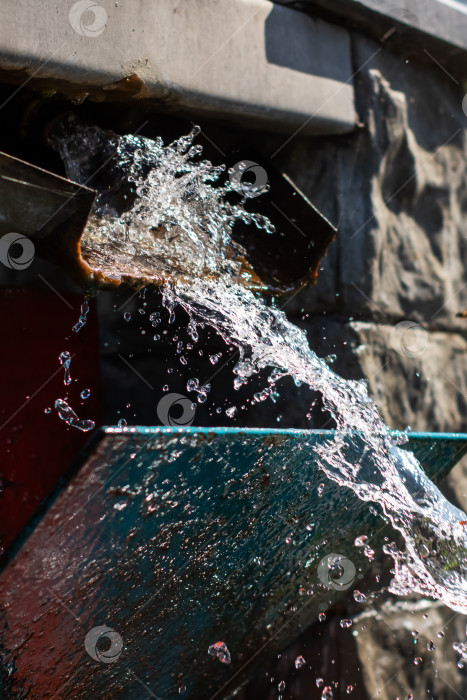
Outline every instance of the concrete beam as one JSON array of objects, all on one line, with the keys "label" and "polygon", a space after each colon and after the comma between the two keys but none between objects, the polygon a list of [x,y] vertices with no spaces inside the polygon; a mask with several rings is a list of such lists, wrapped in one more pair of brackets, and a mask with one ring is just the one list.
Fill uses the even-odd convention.
[{"label": "concrete beam", "polygon": [[346,28],[353,28],[386,44],[401,49],[405,54],[415,55],[424,62],[433,62],[432,52],[437,60],[446,66],[461,79],[467,76],[467,3],[463,0],[384,0],[271,0],[281,5],[306,10],[311,14],[342,23]]},{"label": "concrete beam", "polygon": [[164,109],[189,114],[208,114],[289,130],[299,129],[304,133],[343,133],[353,129],[355,121],[349,34],[345,30],[287,8],[273,5],[267,0],[116,0],[44,0],[32,3],[28,0],[2,0],[0,7],[0,79],[42,87],[73,95],[90,95],[92,99],[139,98],[151,100]]}]

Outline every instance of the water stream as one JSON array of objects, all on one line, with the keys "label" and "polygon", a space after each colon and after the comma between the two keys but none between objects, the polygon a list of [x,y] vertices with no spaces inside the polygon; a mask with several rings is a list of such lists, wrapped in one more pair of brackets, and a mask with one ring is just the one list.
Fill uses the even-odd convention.
[{"label": "water stream", "polygon": [[[390,590],[401,595],[417,592],[440,600],[458,612],[467,613],[467,516],[447,501],[411,453],[399,448],[405,436],[391,434],[368,393],[365,381],[344,380],[310,349],[305,335],[275,305],[266,305],[261,297],[245,285],[252,277],[242,261],[242,250],[232,242],[232,227],[238,219],[251,226],[251,235],[274,235],[274,226],[262,216],[246,213],[241,200],[253,193],[228,172],[225,183],[218,184],[225,168],[200,159],[202,148],[193,144],[198,128],[166,147],[160,138],[156,141],[134,136],[120,136],[74,123],[54,142],[65,163],[68,177],[85,184],[96,170],[96,157],[107,164],[108,179],[96,184],[99,192],[89,226],[82,238],[82,254],[89,264],[110,279],[149,278],[163,285],[164,303],[171,313],[179,305],[189,314],[189,331],[196,342],[198,324],[210,324],[228,344],[238,347],[239,359],[234,370],[238,386],[263,369],[270,368],[269,386],[264,393],[265,398],[280,378],[287,375],[321,393],[325,407],[333,417],[338,429],[334,438],[317,448],[314,457],[329,479],[352,490],[360,499],[379,505],[385,518],[402,537],[405,545],[403,551],[391,542],[384,549],[394,560],[394,575]],[[358,463],[347,458],[355,430],[362,437],[365,448]],[[238,202],[232,205],[231,195],[239,191]]]}]

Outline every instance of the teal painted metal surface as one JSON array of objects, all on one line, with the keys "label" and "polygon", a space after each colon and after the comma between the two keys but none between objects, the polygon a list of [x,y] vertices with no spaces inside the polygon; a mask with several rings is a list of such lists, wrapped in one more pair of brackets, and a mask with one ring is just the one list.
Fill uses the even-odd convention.
[{"label": "teal painted metal surface", "polygon": [[[345,591],[352,592],[371,564],[353,543],[356,536],[366,534],[373,548],[386,531],[383,520],[349,490],[327,480],[317,467],[312,447],[334,437],[332,431],[255,430],[186,428],[110,428],[97,432],[85,452],[79,470],[59,494],[0,578],[0,603],[3,621],[0,634],[3,663],[2,692],[13,698],[111,698],[178,697],[215,700],[224,697],[284,647]],[[467,450],[467,434],[410,434],[408,447],[413,450],[432,479],[442,479]],[[230,665],[208,654],[208,646],[223,641],[231,653]],[[325,565],[340,554],[340,569],[332,576]],[[354,435],[351,440],[356,459],[360,456],[360,438]]]}]

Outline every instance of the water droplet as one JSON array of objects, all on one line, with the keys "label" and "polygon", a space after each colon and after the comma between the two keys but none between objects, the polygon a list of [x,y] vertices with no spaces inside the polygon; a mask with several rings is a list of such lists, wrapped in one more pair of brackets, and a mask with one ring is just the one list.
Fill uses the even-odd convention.
[{"label": "water droplet", "polygon": [[232,418],[236,415],[237,411],[237,408],[234,406],[232,406],[225,410],[226,415],[230,418]]},{"label": "water droplet", "polygon": [[88,399],[89,398],[91,394],[91,391],[88,387],[87,389],[83,389],[80,394],[81,398],[84,400]]},{"label": "water droplet", "polygon": [[326,620],[326,614],[324,612],[320,612],[318,618],[319,616],[319,621],[322,622]]},{"label": "water droplet", "polygon": [[44,409],[44,413],[46,414],[50,414],[52,410],[50,407],[48,407]]},{"label": "water droplet", "polygon": [[352,685],[348,685],[346,689],[346,693],[349,694],[351,694],[353,692],[354,688],[354,686]]},{"label": "water droplet", "polygon": [[422,662],[422,658],[420,657],[416,657],[414,660],[414,664],[417,665],[418,665]]},{"label": "water droplet", "polygon": [[217,657],[221,663],[230,664],[231,662],[231,657],[228,648],[224,642],[218,642],[208,647],[208,654],[212,655]]},{"label": "water droplet", "polygon": [[57,399],[55,403],[55,407],[61,420],[63,420],[66,424],[83,432],[87,432],[91,430],[95,427],[95,421],[89,420],[79,419],[77,415],[65,400]]},{"label": "water droplet", "polygon": [[162,389],[165,393],[166,392],[169,390],[169,384],[168,386],[167,384],[163,386]]},{"label": "water droplet", "polygon": [[186,387],[189,392],[198,390],[199,385],[199,381],[197,378],[193,378],[188,380]]},{"label": "water droplet", "polygon": [[437,637],[439,638],[443,638],[445,635],[446,634],[442,631],[440,631],[437,633]]},{"label": "water droplet", "polygon": [[86,322],[89,311],[89,303],[86,299],[81,305],[80,316],[78,322],[73,326],[72,331],[76,333],[80,331],[84,326]]},{"label": "water droplet", "polygon": [[281,693],[285,688],[285,680],[284,682],[283,680],[278,683],[278,689]]},{"label": "water droplet", "polygon": [[59,354],[59,363],[63,366],[64,370],[64,384],[69,386],[72,380],[70,372],[71,356],[68,351],[65,351]]},{"label": "water droplet", "polygon": [[299,655],[301,656],[297,656],[295,660],[295,668],[298,669],[302,668],[306,663],[306,662],[303,656]]},{"label": "water droplet", "polygon": [[427,650],[430,651],[434,651],[436,647],[435,646],[434,642],[431,640],[430,639],[427,643]]},{"label": "water droplet", "polygon": [[321,687],[323,685],[324,681],[322,678],[318,677],[315,682],[317,687]]},{"label": "water droplet", "polygon": [[356,602],[361,603],[365,602],[366,600],[366,596],[357,589],[353,592],[353,596]]},{"label": "water droplet", "polygon": [[245,378],[241,377],[236,377],[233,382],[234,390],[238,391],[247,381]]},{"label": "water droplet", "polygon": [[118,422],[118,424],[117,424],[119,428],[123,428],[127,427],[127,421],[123,418],[121,418]]},{"label": "water droplet", "polygon": [[130,321],[132,317],[130,312],[125,312],[124,315],[124,319],[127,323],[128,322]]},{"label": "water droplet", "polygon": [[324,686],[321,696],[321,700],[331,700],[333,697],[333,692],[331,686],[326,686],[325,688]]},{"label": "water droplet", "polygon": [[458,642],[452,643],[452,647],[458,654],[462,655],[457,664],[460,669],[464,668],[467,662],[467,643]]},{"label": "water droplet", "polygon": [[353,623],[351,619],[342,619],[340,622],[340,626],[343,628],[347,628],[351,627]]},{"label": "water droplet", "polygon": [[366,543],[368,541],[368,537],[369,536],[364,535],[357,537],[354,541],[354,546],[357,547],[363,547]]}]

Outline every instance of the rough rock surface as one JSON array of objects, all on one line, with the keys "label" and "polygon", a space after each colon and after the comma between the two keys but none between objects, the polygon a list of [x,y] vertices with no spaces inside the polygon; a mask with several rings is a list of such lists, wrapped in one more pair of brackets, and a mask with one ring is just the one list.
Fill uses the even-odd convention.
[{"label": "rough rock surface", "polygon": [[355,71],[362,66],[356,78],[356,99],[361,127],[358,133],[347,137],[323,139],[298,139],[280,150],[275,159],[339,228],[337,240],[327,259],[317,287],[304,290],[289,305],[290,310],[322,311],[327,310],[379,320],[382,315],[390,319],[410,319],[432,327],[465,328],[465,322],[455,318],[457,312],[467,307],[466,268],[467,200],[467,153],[466,138],[467,118],[462,109],[463,91],[436,68],[421,67],[386,51],[369,41],[354,36]]},{"label": "rough rock surface", "polygon": [[346,323],[333,318],[313,318],[306,325],[310,344],[320,356],[335,355],[334,370],[349,379],[367,379],[370,393],[375,400],[386,423],[395,429],[405,429],[408,425],[412,430],[421,431],[467,432],[467,338],[461,333],[442,331],[427,332],[423,327],[415,323],[403,322],[394,325],[364,321],[353,321]]},{"label": "rough rock surface", "polygon": [[[457,665],[459,657],[451,645],[464,636],[466,618],[439,604],[424,600],[392,600],[381,603],[374,603],[369,609],[351,614],[342,607],[327,612],[325,622],[315,624],[302,634],[298,640],[280,655],[273,667],[242,691],[240,697],[248,699],[277,700],[279,683],[284,682],[282,697],[288,700],[320,700],[325,686],[332,688],[334,700],[348,697],[353,700],[392,700],[437,698],[437,700],[453,700],[465,697],[467,687],[465,675],[461,673]],[[352,621],[351,627],[342,629],[340,619],[348,616]],[[304,658],[304,664],[297,667],[296,659]]]},{"label": "rough rock surface", "polygon": [[[466,681],[457,667],[459,656],[451,646],[465,635],[465,617],[453,615],[451,610],[439,604],[423,600],[417,602],[389,602],[356,616],[354,620],[356,643],[366,690],[370,697],[376,696],[382,700],[389,700],[412,693],[415,700],[421,700],[427,697],[446,698],[465,697]],[[371,658],[367,654],[371,648]]]}]

